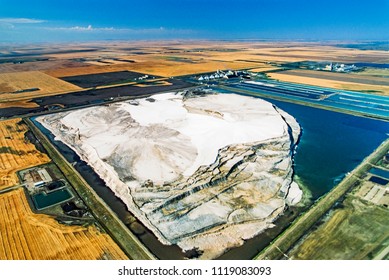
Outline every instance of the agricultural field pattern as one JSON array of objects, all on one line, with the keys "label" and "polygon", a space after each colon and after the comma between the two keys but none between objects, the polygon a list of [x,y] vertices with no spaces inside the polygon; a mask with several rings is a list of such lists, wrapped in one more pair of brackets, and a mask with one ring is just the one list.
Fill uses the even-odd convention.
[{"label": "agricultural field pattern", "polygon": [[387,51],[378,48],[336,42],[240,41],[164,41],[160,40],[53,44],[28,44],[12,47],[0,44],[0,260],[201,259],[389,259],[389,139],[389,72]]}]

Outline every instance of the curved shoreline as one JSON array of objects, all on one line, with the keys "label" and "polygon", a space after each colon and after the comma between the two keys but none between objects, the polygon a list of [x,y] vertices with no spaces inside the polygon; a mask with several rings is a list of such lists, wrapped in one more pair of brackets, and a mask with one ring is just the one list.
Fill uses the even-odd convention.
[{"label": "curved shoreline", "polygon": [[[134,197],[131,195],[129,187],[119,179],[116,172],[111,168],[107,168],[106,164],[96,159],[99,158],[96,154],[95,150],[85,147],[84,147],[82,151],[77,151],[79,150],[73,148],[78,155],[84,160],[88,162],[93,166],[95,170],[106,170],[103,172],[98,172],[100,175],[110,187],[115,194],[117,196],[124,200],[131,212],[133,212],[140,220],[143,223],[151,230],[152,230],[157,237],[161,241],[166,244],[170,244],[170,241],[163,235],[161,231],[155,228],[148,218],[145,213],[138,208],[134,201]],[[61,141],[72,147],[72,144],[68,143],[65,139],[58,135],[58,131],[56,138],[60,138]],[[251,235],[254,236],[263,230],[258,230]],[[287,191],[289,184],[283,184]],[[54,128],[47,127],[47,124],[43,123],[50,131]],[[292,148],[294,145],[292,142]],[[91,160],[93,158],[96,160]],[[95,154],[95,156],[91,155]]]}]

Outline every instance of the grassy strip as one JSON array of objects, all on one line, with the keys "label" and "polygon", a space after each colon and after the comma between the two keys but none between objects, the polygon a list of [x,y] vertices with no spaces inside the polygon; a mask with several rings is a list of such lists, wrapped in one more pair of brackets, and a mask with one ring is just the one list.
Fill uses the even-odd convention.
[{"label": "grassy strip", "polygon": [[25,122],[46,150],[49,156],[62,172],[73,187],[89,208],[96,219],[118,244],[130,259],[139,260],[156,259],[148,250],[125,225],[121,222],[113,211],[109,207],[95,192],[74,168],[57,150],[40,130],[28,119],[24,119]]},{"label": "grassy strip", "polygon": [[319,220],[322,216],[328,212],[335,203],[338,200],[350,190],[359,181],[359,177],[364,176],[371,167],[371,164],[375,164],[379,160],[389,151],[389,138],[378,147],[378,148],[350,173],[346,176],[342,182],[335,187],[328,193],[316,202],[308,211],[303,214],[288,228],[267,247],[253,259],[280,259],[286,256],[285,253]]}]

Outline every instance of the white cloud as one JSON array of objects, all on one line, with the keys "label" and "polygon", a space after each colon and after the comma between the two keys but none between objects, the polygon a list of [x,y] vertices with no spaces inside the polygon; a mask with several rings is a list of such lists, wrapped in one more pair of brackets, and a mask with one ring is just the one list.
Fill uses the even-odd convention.
[{"label": "white cloud", "polygon": [[47,22],[44,20],[37,19],[25,18],[0,18],[0,23],[15,24],[33,24]]},{"label": "white cloud", "polygon": [[172,33],[183,34],[189,34],[194,32],[192,30],[178,29],[168,29],[163,27],[155,28],[125,28],[103,27],[94,27],[91,25],[86,26],[82,26],[62,27],[45,27],[46,30],[54,31],[77,32],[103,33],[122,34],[134,34],[139,35],[146,34],[168,34]]},{"label": "white cloud", "polygon": [[100,27],[96,28],[91,25],[89,25],[85,27],[83,26],[64,27],[48,27],[44,29],[55,31],[75,31],[84,32],[109,31],[114,31],[119,30],[121,29],[116,29],[112,27]]},{"label": "white cloud", "polygon": [[116,30],[112,27],[104,27],[96,28],[91,26],[93,25],[88,25],[87,27],[73,26],[75,27],[66,28],[70,30],[81,31],[112,31]]},{"label": "white cloud", "polygon": [[72,27],[69,29],[76,30],[85,31],[89,31],[94,30],[92,27],[92,25],[88,25],[87,27],[80,27],[78,26]]}]

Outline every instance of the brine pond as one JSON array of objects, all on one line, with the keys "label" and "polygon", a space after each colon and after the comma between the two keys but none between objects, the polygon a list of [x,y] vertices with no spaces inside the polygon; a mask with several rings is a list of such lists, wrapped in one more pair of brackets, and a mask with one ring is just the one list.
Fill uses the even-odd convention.
[{"label": "brine pond", "polygon": [[389,137],[389,122],[340,113],[332,111],[264,98],[266,100],[274,104],[294,117],[299,123],[302,128],[302,133],[294,159],[295,165],[295,174],[297,178],[312,194],[313,198],[317,198],[326,193],[342,180],[345,175],[351,171],[369,155],[385,140]]},{"label": "brine pond", "polygon": [[[302,128],[302,134],[294,158],[295,178],[310,194],[314,200],[325,194],[341,181],[346,174],[351,171],[367,156],[371,153],[388,137],[389,129],[389,122],[360,117],[274,100],[266,99],[296,118]],[[54,140],[54,136],[39,123],[32,119],[37,127],[41,129],[70,163],[76,162],[75,167],[96,192],[105,201],[124,223],[131,227],[128,223],[129,214],[124,205],[89,166],[84,162],[68,147],[62,143]],[[247,241],[243,246],[232,249],[219,258],[221,259],[251,259],[272,241],[283,229],[289,225],[298,214],[299,209],[291,208],[276,221],[275,227]],[[178,246],[167,246],[160,243],[153,234],[141,225],[137,223],[137,236],[155,256],[161,259],[182,259],[189,256],[181,252]]]},{"label": "brine pond", "polygon": [[38,210],[41,210],[58,204],[64,202],[73,198],[73,196],[69,190],[65,189],[61,189],[61,190],[54,191],[46,193],[44,192],[37,194],[35,194],[32,198],[35,205]]}]

